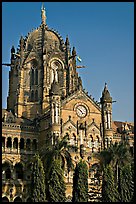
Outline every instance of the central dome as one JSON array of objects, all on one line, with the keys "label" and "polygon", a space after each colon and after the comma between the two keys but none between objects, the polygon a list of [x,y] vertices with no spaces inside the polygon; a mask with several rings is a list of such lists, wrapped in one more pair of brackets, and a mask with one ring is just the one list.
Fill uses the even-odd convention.
[{"label": "central dome", "polygon": [[30,33],[28,33],[28,36],[26,38],[26,43],[25,50],[27,51],[31,51],[33,49],[39,51],[37,50],[41,51],[40,50],[42,51],[42,43],[43,41],[45,46],[45,43],[47,48],[47,46],[53,49],[58,48],[62,50],[64,50],[65,44],[64,46],[64,42],[62,38],[57,32],[52,29],[50,29],[46,27],[43,33],[43,28],[41,24],[40,27]]}]

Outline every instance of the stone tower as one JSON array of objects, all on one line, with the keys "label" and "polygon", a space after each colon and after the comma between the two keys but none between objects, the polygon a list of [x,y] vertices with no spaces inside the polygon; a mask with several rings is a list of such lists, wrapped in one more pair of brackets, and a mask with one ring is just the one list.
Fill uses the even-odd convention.
[{"label": "stone tower", "polygon": [[75,61],[76,52],[74,47],[71,56],[69,41],[67,36],[65,44],[62,38],[58,32],[52,29],[48,28],[46,21],[46,14],[44,6],[42,6],[41,13],[41,23],[39,27],[31,32],[24,38],[21,36],[19,44],[19,48],[16,53],[14,47],[12,47],[11,52],[11,70],[9,74],[9,83],[10,85],[7,103],[7,109],[10,110],[18,116],[18,117],[35,118],[37,114],[42,114],[45,110],[49,104],[49,92],[54,79],[57,81],[60,88],[61,93],[61,97],[65,98],[64,97],[77,89],[79,81],[78,78],[78,74],[76,71],[76,59]]},{"label": "stone tower", "polygon": [[102,93],[102,96],[100,100],[101,100],[102,110],[102,118],[103,134],[103,145],[104,147],[108,147],[109,146],[113,136],[112,125],[112,97],[111,97],[107,87],[107,86],[106,82],[105,85],[104,89]]}]

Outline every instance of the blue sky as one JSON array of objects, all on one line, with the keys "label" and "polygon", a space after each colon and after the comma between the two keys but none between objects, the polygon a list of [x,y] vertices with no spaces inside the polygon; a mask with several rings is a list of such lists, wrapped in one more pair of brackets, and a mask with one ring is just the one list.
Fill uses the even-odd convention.
[{"label": "blue sky", "polygon": [[[45,2],[44,4],[46,9],[47,21],[48,28],[53,28],[59,32],[65,41],[67,34],[69,38],[71,48],[75,46],[77,53],[82,58],[82,63],[78,64],[85,65],[87,69],[78,69],[78,72],[82,79],[84,88],[96,101],[100,101],[101,94],[106,81],[112,98],[118,102],[113,103],[113,120],[124,121],[134,121],[134,2]],[[34,28],[39,27],[41,20],[41,2],[2,2],[2,62],[10,63],[10,50],[13,44],[17,49],[19,41],[21,35],[25,36]],[[2,66],[2,107],[6,109],[7,105],[8,85],[9,68]]]}]

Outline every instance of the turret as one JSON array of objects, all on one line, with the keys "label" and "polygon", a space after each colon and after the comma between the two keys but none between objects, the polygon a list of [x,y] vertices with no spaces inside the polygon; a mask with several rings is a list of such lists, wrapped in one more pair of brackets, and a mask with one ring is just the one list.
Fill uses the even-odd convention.
[{"label": "turret", "polygon": [[107,86],[106,82],[105,85],[104,90],[103,90],[101,99],[100,99],[102,107],[102,117],[103,133],[103,141],[104,143],[103,142],[104,147],[108,147],[110,142],[111,142],[113,136],[112,127],[112,97],[111,97],[107,87]]},{"label": "turret", "polygon": [[70,51],[71,53],[69,40],[67,35],[65,43],[66,49],[66,58],[67,66],[69,61],[69,60],[71,56],[71,55]]},{"label": "turret", "polygon": [[15,50],[14,46],[12,46],[11,51],[11,63],[13,59],[14,61],[14,55],[15,57],[14,53],[15,55]]}]

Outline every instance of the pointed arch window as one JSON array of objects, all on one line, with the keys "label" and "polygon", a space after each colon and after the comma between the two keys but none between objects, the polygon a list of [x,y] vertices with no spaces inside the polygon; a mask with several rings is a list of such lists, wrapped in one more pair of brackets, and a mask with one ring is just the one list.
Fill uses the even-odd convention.
[{"label": "pointed arch window", "polygon": [[14,138],[13,144],[13,148],[16,149],[18,149],[18,138]]},{"label": "pointed arch window", "polygon": [[7,148],[11,148],[12,146],[12,142],[10,137],[8,137],[7,142]]},{"label": "pointed arch window", "polygon": [[21,163],[17,163],[15,166],[16,176],[17,179],[23,179],[23,165]]},{"label": "pointed arch window", "polygon": [[32,89],[31,94],[31,101],[34,101],[34,91]]},{"label": "pointed arch window", "polygon": [[21,138],[20,141],[20,148],[21,150],[24,149],[24,138]]},{"label": "pointed arch window", "polygon": [[38,85],[38,69],[35,69],[35,85]]},{"label": "pointed arch window", "polygon": [[32,67],[31,74],[31,84],[34,85],[34,69]]},{"label": "pointed arch window", "polygon": [[35,101],[38,101],[38,90],[36,90],[35,93]]}]

